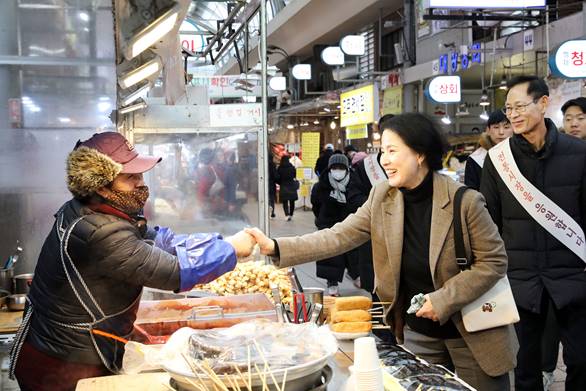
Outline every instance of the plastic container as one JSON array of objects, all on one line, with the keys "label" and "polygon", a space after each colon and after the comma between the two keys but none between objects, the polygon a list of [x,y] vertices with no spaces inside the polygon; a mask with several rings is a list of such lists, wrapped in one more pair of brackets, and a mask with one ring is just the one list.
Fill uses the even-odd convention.
[{"label": "plastic container", "polygon": [[231,296],[223,296],[200,298],[191,298],[172,300],[148,301],[141,301],[135,323],[135,331],[131,339],[140,342],[151,344],[165,343],[169,336],[182,327],[188,327],[196,329],[208,329],[231,326],[244,321],[257,318],[264,318],[277,322],[277,317],[274,305],[263,293]]},{"label": "plastic container", "polygon": [[351,366],[350,370],[352,374],[351,377],[353,381],[354,389],[356,391],[384,391],[384,383],[383,376],[382,367],[372,370],[358,370],[355,366]]}]

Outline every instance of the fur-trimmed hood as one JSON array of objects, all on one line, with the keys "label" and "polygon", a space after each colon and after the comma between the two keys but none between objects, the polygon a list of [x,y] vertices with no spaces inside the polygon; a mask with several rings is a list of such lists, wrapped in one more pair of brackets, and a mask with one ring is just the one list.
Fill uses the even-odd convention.
[{"label": "fur-trimmed hood", "polygon": [[83,198],[94,194],[96,190],[112,182],[117,175],[122,171],[123,166],[115,161],[111,158],[95,149],[81,146],[74,150],[68,155],[66,167],[67,177],[67,186],[70,192],[77,198]]},{"label": "fur-trimmed hood", "polygon": [[493,147],[495,146],[490,137],[485,131],[484,133],[482,133],[479,139],[478,143],[480,146],[488,151],[489,150]]}]

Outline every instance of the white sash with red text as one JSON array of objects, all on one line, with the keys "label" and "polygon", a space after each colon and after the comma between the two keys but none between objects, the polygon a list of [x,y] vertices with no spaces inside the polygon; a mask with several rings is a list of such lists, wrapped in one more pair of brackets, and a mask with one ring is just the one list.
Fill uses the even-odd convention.
[{"label": "white sash with red text", "polygon": [[584,233],[579,224],[562,209],[539,190],[522,175],[513,157],[510,145],[510,139],[507,139],[490,149],[489,154],[494,165],[501,178],[516,199],[533,219],[586,263],[586,245],[584,239]]}]

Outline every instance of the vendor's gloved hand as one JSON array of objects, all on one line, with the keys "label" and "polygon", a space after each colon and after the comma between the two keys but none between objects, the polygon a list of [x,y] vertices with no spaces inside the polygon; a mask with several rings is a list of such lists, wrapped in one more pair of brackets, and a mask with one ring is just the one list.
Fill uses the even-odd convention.
[{"label": "vendor's gloved hand", "polygon": [[180,266],[180,291],[190,290],[195,284],[205,284],[234,269],[237,263],[236,254],[233,246],[228,242],[222,239],[218,233],[211,234],[191,234],[175,245],[176,254],[179,260]]},{"label": "vendor's gloved hand", "polygon": [[232,245],[236,253],[236,255],[239,259],[249,257],[252,253],[256,244],[253,236],[249,234],[244,231],[240,231],[234,235],[226,238],[224,240]]}]

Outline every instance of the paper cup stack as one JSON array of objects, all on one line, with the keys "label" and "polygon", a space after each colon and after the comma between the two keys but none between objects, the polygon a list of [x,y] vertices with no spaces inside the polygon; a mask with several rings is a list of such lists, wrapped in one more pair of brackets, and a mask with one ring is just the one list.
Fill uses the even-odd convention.
[{"label": "paper cup stack", "polygon": [[384,391],[383,375],[374,338],[372,337],[357,338],[354,342],[354,366],[350,367],[356,391]]}]

